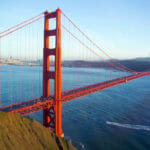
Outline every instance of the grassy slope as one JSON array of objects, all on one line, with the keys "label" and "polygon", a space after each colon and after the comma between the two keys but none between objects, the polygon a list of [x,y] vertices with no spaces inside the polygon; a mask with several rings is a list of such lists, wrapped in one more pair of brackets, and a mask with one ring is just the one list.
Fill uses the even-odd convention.
[{"label": "grassy slope", "polygon": [[58,137],[52,133],[46,128],[44,127],[36,121],[30,118],[26,117],[22,117],[21,115],[17,114],[11,114],[0,112],[0,150],[60,150],[58,149],[65,150],[75,150],[75,148],[67,141],[63,138],[63,139]]}]

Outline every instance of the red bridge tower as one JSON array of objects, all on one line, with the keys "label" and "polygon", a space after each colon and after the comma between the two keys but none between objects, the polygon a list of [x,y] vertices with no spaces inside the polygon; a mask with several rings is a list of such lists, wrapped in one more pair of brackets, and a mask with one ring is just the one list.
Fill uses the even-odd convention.
[{"label": "red bridge tower", "polygon": [[[46,10],[45,14],[45,18],[44,33],[44,40],[43,59],[43,96],[45,97],[49,97],[50,95],[50,80],[54,80],[54,106],[49,105],[48,107],[43,110],[43,125],[47,127],[58,135],[62,137],[64,136],[61,125],[61,112],[62,108],[61,93],[61,13],[60,9],[58,9],[54,12],[48,13]],[[56,18],[56,29],[53,30],[49,30],[49,20],[53,18]],[[54,56],[55,58],[55,67],[54,71],[51,71],[50,68],[50,62],[49,64],[50,59],[49,56]],[[54,49],[50,48],[49,38],[52,36],[55,36],[56,38],[55,47]]]}]

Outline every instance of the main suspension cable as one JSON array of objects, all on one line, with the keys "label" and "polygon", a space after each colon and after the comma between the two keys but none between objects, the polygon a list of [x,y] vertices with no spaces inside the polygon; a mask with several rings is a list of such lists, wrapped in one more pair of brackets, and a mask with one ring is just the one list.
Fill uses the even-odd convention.
[{"label": "main suspension cable", "polygon": [[138,73],[136,71],[129,68],[123,65],[116,60],[114,59],[109,55],[102,49],[93,41],[82,31],[80,29],[75,23],[73,23],[69,17],[68,18],[66,14],[65,16],[65,13],[61,11],[61,12],[64,16],[77,30],[84,36],[94,45],[103,53],[109,58],[113,61],[121,66],[130,72],[134,73]]},{"label": "main suspension cable", "polygon": [[28,22],[42,15],[44,13],[41,13],[29,19],[18,24],[5,30],[1,32],[0,33],[1,34],[2,34],[11,30],[18,27],[19,26]]},{"label": "main suspension cable", "polygon": [[129,71],[124,69],[117,66],[110,62],[106,60],[92,49],[90,48],[84,43],[79,39],[70,31],[63,25],[61,24],[62,27],[73,37],[80,43],[85,47],[91,51],[92,53],[96,55],[102,59],[107,63],[113,66],[119,70],[120,70],[127,72],[131,72]]}]

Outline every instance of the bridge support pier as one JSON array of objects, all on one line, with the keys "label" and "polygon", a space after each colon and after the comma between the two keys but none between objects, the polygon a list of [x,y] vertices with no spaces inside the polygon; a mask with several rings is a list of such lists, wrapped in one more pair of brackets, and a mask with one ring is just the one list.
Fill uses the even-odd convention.
[{"label": "bridge support pier", "polygon": [[55,115],[54,106],[50,106],[50,108],[44,109],[43,112],[43,125],[52,131],[55,132]]},{"label": "bridge support pier", "polygon": [[43,110],[43,125],[49,129],[54,132],[61,137],[64,137],[64,135],[62,131],[61,124],[61,116],[62,104],[59,100],[54,106],[49,106],[49,108]]},{"label": "bridge support pier", "polygon": [[[45,12],[45,19],[44,36],[44,40],[43,59],[43,97],[44,97],[48,98],[50,95],[50,80],[54,80],[54,106],[46,106],[48,107],[43,110],[43,125],[47,127],[52,131],[56,133],[58,136],[63,137],[64,135],[62,131],[61,122],[62,100],[61,102],[61,12],[58,8],[55,12],[49,12],[51,13]],[[56,29],[50,30],[49,29],[49,20],[53,18],[57,19],[56,20]],[[55,58],[55,67],[54,71],[50,70],[50,63],[49,56],[54,56]],[[55,36],[56,38],[55,44],[55,48],[51,48],[49,45],[49,37],[52,37],[50,36]]]}]

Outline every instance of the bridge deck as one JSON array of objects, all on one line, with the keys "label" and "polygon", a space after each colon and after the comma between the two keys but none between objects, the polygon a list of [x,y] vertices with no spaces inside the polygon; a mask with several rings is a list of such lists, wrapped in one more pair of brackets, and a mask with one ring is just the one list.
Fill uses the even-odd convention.
[{"label": "bridge deck", "polygon": [[[62,92],[62,99],[61,99],[63,103],[73,100],[77,98],[91,94],[95,92],[101,91],[103,90],[119,84],[125,83],[132,80],[145,76],[150,75],[150,71],[148,71],[146,72],[140,73],[132,75],[122,77],[111,80],[106,81],[90,85],[74,89],[68,91]],[[35,99],[30,100],[23,102],[11,105],[6,106],[4,107],[0,107],[0,111],[8,112],[13,113],[17,112],[18,113],[23,114],[21,115],[26,115],[37,111],[42,110],[45,108],[47,108],[50,106],[54,105],[55,103],[53,95],[47,98],[43,98],[43,97]]]}]

